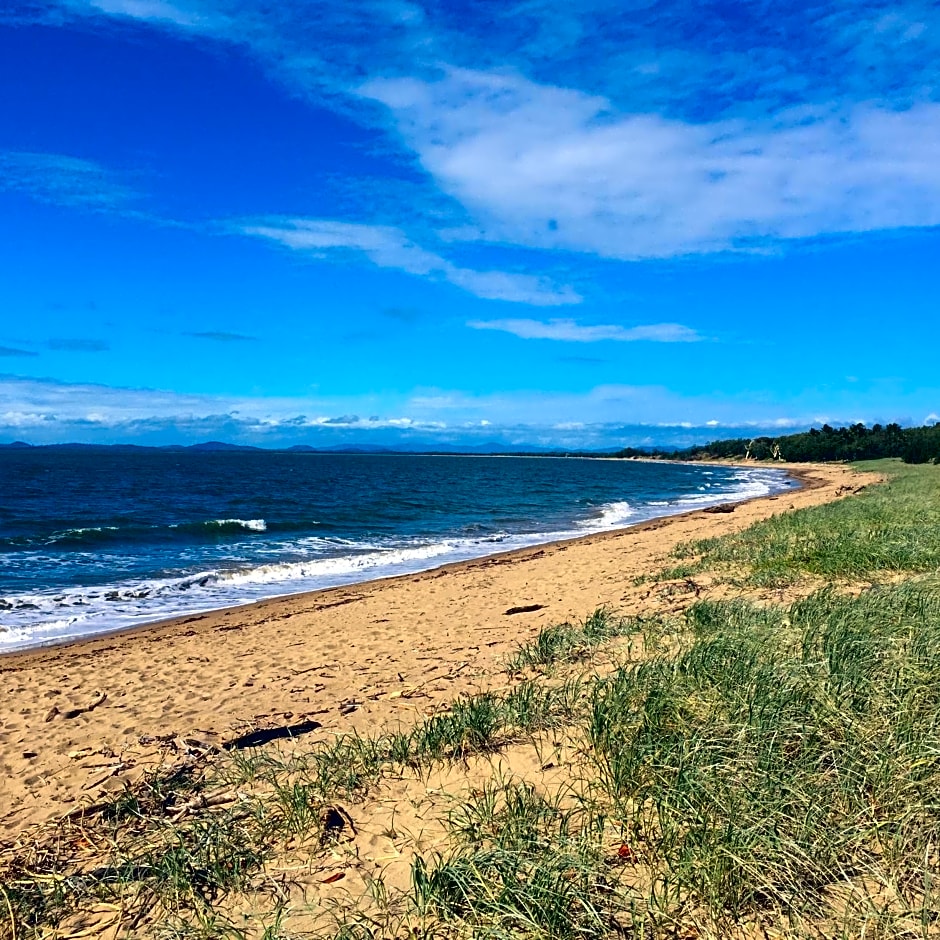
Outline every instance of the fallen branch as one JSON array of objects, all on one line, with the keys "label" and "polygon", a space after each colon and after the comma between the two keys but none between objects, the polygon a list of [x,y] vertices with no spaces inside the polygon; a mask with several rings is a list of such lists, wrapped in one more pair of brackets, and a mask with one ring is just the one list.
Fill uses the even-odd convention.
[{"label": "fallen branch", "polygon": [[86,713],[90,712],[102,704],[107,700],[107,692],[102,692],[97,695],[96,699],[87,706],[72,708],[61,713],[54,705],[44,720],[49,722],[59,714],[65,719],[72,719]]}]

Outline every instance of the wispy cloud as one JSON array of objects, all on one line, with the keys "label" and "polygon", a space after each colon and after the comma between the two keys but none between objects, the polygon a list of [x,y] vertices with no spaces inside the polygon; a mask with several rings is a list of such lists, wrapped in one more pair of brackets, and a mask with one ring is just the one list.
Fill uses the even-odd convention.
[{"label": "wispy cloud", "polygon": [[[483,15],[404,2],[269,4],[256,0],[58,0],[59,16],[120,18],[239,45],[293,91],[373,124],[384,106],[387,122],[425,176],[398,199],[399,217],[421,216],[449,240],[583,252],[617,260],[762,249],[813,237],[940,225],[940,8],[926,0],[873,0],[861,10],[855,0],[831,0],[808,9],[761,2],[722,17],[706,6],[598,0],[571,8],[550,0],[513,0]],[[520,282],[518,273],[472,271],[414,244],[397,229],[369,224],[385,245],[362,233],[363,251],[381,266],[422,269],[482,297],[548,305],[574,302],[573,291]],[[442,194],[450,200],[450,219],[440,216]],[[395,202],[394,187],[385,186],[383,198]]]},{"label": "wispy cloud", "polygon": [[117,175],[98,163],[62,154],[8,151],[0,153],[0,190],[23,193],[38,201],[54,205],[102,211],[125,210],[137,197],[136,192],[120,180]]},{"label": "wispy cloud", "polygon": [[192,332],[186,332],[182,335],[216,342],[225,343],[255,342],[259,338],[250,335],[225,331],[194,331]]},{"label": "wispy cloud", "polygon": [[[545,0],[516,0],[477,16],[463,7],[426,12],[419,4],[364,0],[359,4],[269,4],[254,0],[61,0],[58,8],[72,15],[121,17],[237,43],[295,91],[371,123],[380,103],[405,147],[426,174],[425,208],[444,194],[454,200],[451,220],[434,219],[447,238],[505,245],[578,251],[618,259],[643,259],[760,248],[805,238],[940,224],[940,9],[926,0],[872,0],[861,12],[855,0],[831,0],[808,9],[760,2],[723,17],[707,6],[602,0],[572,7]],[[437,275],[484,297],[533,293],[516,279],[442,262],[384,230],[396,245],[361,249],[387,258],[394,246],[402,270],[431,266]],[[410,189],[401,214],[421,214]],[[535,288],[542,304],[557,292]]]},{"label": "wispy cloud", "polygon": [[477,320],[468,322],[467,326],[479,330],[493,330],[507,332],[524,339],[542,339],[583,343],[607,341],[628,342],[647,341],[665,343],[701,342],[702,338],[695,330],[680,324],[666,323],[626,327],[619,325],[582,325],[571,319],[557,318],[545,322],[532,319],[501,319],[485,321]]},{"label": "wispy cloud", "polygon": [[563,363],[579,365],[588,365],[592,366],[601,365],[609,361],[600,357],[570,355],[568,356],[561,356],[557,357],[557,361]]},{"label": "wispy cloud", "polygon": [[76,12],[97,12],[112,16],[167,24],[187,30],[197,30],[205,32],[219,31],[226,25],[226,19],[218,14],[207,14],[199,3],[171,3],[164,0],[66,0],[66,6]]},{"label": "wispy cloud", "polygon": [[35,357],[39,354],[34,351],[14,347],[0,346],[0,357],[10,358],[31,357]]},{"label": "wispy cloud", "polygon": [[446,281],[481,298],[542,306],[553,306],[578,303],[582,299],[572,288],[553,284],[549,280],[532,275],[497,271],[481,271],[462,267],[416,244],[402,231],[392,227],[361,224],[330,220],[304,219],[277,219],[261,224],[246,224],[241,227],[241,233],[273,241],[294,250],[306,252],[315,257],[362,255],[378,267],[396,269],[417,276]]}]

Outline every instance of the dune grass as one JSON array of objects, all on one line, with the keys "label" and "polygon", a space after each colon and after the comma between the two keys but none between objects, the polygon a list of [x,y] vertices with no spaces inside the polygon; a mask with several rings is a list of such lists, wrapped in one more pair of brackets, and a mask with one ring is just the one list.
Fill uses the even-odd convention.
[{"label": "dune grass", "polygon": [[599,646],[616,638],[641,634],[645,628],[642,618],[617,616],[610,608],[600,607],[579,623],[564,622],[544,628],[532,641],[519,645],[509,658],[507,667],[512,673],[530,669],[545,671],[560,663],[569,666],[573,663],[586,661]]},{"label": "dune grass", "polygon": [[685,646],[679,654],[629,665],[585,685],[588,707],[577,725],[585,740],[582,766],[563,793],[541,793],[520,781],[481,792],[451,817],[452,853],[414,862],[415,903],[435,937],[761,936],[814,937],[934,937],[940,933],[940,585],[932,581],[875,588],[848,597],[826,590],[788,607],[761,607],[737,601],[695,603],[686,614]]},{"label": "dune grass", "polygon": [[656,876],[681,905],[700,906],[714,924],[767,914],[823,921],[831,915],[831,890],[847,886],[891,896],[890,915],[907,926],[936,924],[940,911],[937,859],[940,802],[940,590],[933,584],[874,589],[852,598],[823,591],[789,608],[758,608],[739,603],[699,603],[688,610],[691,645],[673,660],[656,660],[622,671],[596,687],[589,732],[600,778]]},{"label": "dune grass", "polygon": [[[384,774],[489,753],[571,720],[584,701],[579,679],[549,685],[522,680],[504,694],[485,693],[456,700],[446,712],[431,717],[409,730],[370,736],[348,733],[283,762],[260,748],[237,752],[205,768],[203,774],[155,775],[88,819],[62,829],[54,839],[7,855],[2,871],[3,899],[20,937],[39,932],[71,913],[102,902],[122,904],[130,921],[149,910],[161,912],[163,933],[172,928],[181,935],[199,926],[200,935],[220,936],[235,928],[214,912],[215,902],[224,894],[246,889],[265,864],[288,841],[319,848],[323,842],[324,814],[335,799],[362,799]],[[77,847],[92,841],[100,847],[90,871]],[[0,937],[10,925],[0,920]]]},{"label": "dune grass", "polygon": [[903,573],[920,573],[940,570],[940,475],[934,466],[910,466],[897,461],[887,460],[862,463],[863,469],[884,472],[889,478],[886,485],[871,486],[851,498],[810,508],[778,514],[737,534],[687,543],[679,547],[674,556],[681,561],[694,560],[695,564],[682,566],[683,573],[726,567],[741,571],[744,584],[775,586],[790,584],[807,575],[830,579],[872,579]]}]

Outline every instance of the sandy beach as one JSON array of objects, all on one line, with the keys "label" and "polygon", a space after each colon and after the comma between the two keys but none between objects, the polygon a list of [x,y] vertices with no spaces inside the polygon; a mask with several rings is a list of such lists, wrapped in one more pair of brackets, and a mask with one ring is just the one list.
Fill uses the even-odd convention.
[{"label": "sandy beach", "polygon": [[603,604],[628,614],[669,604],[635,579],[666,566],[675,544],[739,529],[783,510],[820,504],[847,494],[874,480],[840,465],[787,466],[804,483],[800,490],[738,504],[732,513],[696,511],[616,531],[446,566],[428,572],[272,600],[185,618],[68,645],[9,655],[0,660],[4,692],[0,709],[0,822],[6,837],[114,794],[145,773],[186,753],[222,747],[249,733],[291,729],[309,742],[347,729],[369,730],[412,719],[463,692],[499,682],[499,665],[507,652],[548,624],[582,617]]}]

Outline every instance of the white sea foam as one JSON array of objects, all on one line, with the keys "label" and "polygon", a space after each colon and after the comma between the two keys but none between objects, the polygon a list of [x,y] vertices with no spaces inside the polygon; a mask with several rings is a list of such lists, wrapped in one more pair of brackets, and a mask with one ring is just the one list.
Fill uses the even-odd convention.
[{"label": "white sea foam", "polygon": [[247,520],[234,518],[232,519],[223,519],[211,520],[205,524],[211,526],[223,527],[230,526],[238,526],[250,531],[263,532],[267,530],[267,525],[265,519],[249,519]]},{"label": "white sea foam", "polygon": [[[591,517],[572,524],[570,529],[514,534],[497,532],[478,537],[359,542],[339,538],[327,539],[309,536],[253,546],[256,563],[233,567],[212,567],[165,579],[127,580],[105,586],[25,594],[0,598],[0,652],[58,642],[186,614],[249,603],[264,598],[348,584],[391,575],[410,574],[444,564],[624,526],[717,503],[758,497],[786,487],[784,472],[744,468],[731,474],[728,486],[667,501],[640,503],[616,501],[597,507]],[[219,526],[237,525],[250,532],[265,532],[265,520],[224,519],[213,522]],[[271,560],[258,564],[265,555]]]},{"label": "white sea foam", "polygon": [[60,542],[79,540],[88,535],[95,533],[118,531],[118,526],[91,526],[71,528],[57,532],[37,540],[38,542],[48,544],[54,544]]},{"label": "white sea foam", "polygon": [[68,529],[60,533],[55,533],[51,538],[59,538],[81,536],[89,533],[109,531],[118,531],[118,526],[92,526],[90,527],[81,527]]},{"label": "white sea foam", "polygon": [[616,501],[603,506],[597,516],[584,520],[578,524],[580,528],[594,531],[620,527],[630,518],[636,515],[637,511],[628,501]]}]

